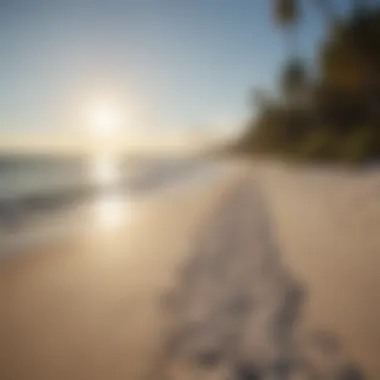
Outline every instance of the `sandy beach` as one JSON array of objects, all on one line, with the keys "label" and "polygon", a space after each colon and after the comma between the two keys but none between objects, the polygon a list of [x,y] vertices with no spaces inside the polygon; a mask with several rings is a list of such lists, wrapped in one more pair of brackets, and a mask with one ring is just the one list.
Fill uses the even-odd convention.
[{"label": "sandy beach", "polygon": [[272,213],[284,259],[288,266],[305,284],[308,294],[302,320],[305,329],[322,328],[333,331],[341,337],[346,352],[363,366],[368,379],[377,379],[380,375],[380,330],[378,322],[380,318],[380,280],[378,275],[380,267],[380,238],[379,234],[380,222],[380,172],[378,168],[364,169],[343,169],[295,167],[274,164],[263,167],[260,173],[262,188]]},{"label": "sandy beach", "polygon": [[[201,318],[210,321],[225,321],[219,315],[210,317],[203,313],[215,300],[214,296],[224,297],[233,284],[247,284],[234,291],[240,294],[245,289],[256,289],[248,297],[264,298],[265,311],[278,309],[281,299],[274,296],[288,278],[302,288],[304,295],[296,331],[301,335],[321,328],[339,336],[346,360],[358,363],[369,379],[378,379],[380,370],[377,359],[380,355],[379,300],[380,237],[378,232],[380,220],[380,171],[355,172],[287,167],[276,164],[256,164],[238,163],[202,186],[189,186],[138,202],[130,210],[130,216],[117,228],[107,230],[87,229],[57,243],[24,252],[13,259],[2,260],[0,267],[0,379],[48,380],[145,379],[151,372],[168,330],[167,299],[173,289],[179,289],[180,296],[191,304],[200,299]],[[199,278],[208,286],[208,277],[196,272],[189,294],[181,284],[181,270],[196,257],[216,257],[218,263],[224,263],[234,256],[236,268],[244,267],[244,256],[252,264],[250,253],[265,260],[275,245],[278,259],[268,272],[253,267],[245,272],[244,282],[232,280],[218,285],[209,298],[203,297],[204,289],[193,291]],[[249,360],[255,351],[251,341],[239,341],[242,356]],[[260,318],[251,318],[245,325],[253,327],[252,336],[257,337],[254,326],[263,326],[269,314],[263,313]],[[231,266],[224,264],[227,275],[231,275]],[[188,378],[183,369],[177,379]],[[206,247],[208,254],[203,256],[199,247]],[[262,336],[260,342],[269,342],[272,338]],[[182,345],[186,353],[189,339]],[[263,360],[273,360],[271,352]],[[263,237],[268,229],[271,238]],[[187,319],[191,313],[185,310],[184,314]],[[222,235],[233,230],[228,238]],[[212,275],[209,283],[216,284]],[[267,293],[260,288],[273,289]],[[250,277],[252,273],[258,273],[258,277]]]},{"label": "sandy beach", "polygon": [[23,252],[15,255],[15,259],[2,260],[0,267],[0,379],[92,379],[139,379],[146,375],[157,347],[163,321],[160,312],[160,300],[174,280],[176,268],[186,255],[193,236],[201,221],[234,182],[235,173],[206,181],[206,185],[187,186],[136,202],[121,225],[114,229],[89,228],[61,239],[59,243],[49,242],[42,248],[29,249],[23,244]]}]

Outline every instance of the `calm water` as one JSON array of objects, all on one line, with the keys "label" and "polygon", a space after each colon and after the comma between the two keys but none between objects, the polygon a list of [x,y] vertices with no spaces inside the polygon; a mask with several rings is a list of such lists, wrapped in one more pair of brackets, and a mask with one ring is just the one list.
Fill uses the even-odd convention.
[{"label": "calm water", "polygon": [[122,196],[138,193],[154,191],[158,188],[178,182],[179,179],[189,177],[190,174],[212,166],[199,159],[186,157],[146,157],[142,158],[100,154],[95,156],[68,157],[48,156],[6,156],[0,157],[0,221],[11,222],[18,222],[31,214],[48,211],[74,203],[82,203],[89,200],[97,199],[112,198],[115,204],[115,194]]},{"label": "calm water", "polygon": [[82,157],[32,156],[20,156],[14,157],[10,156],[0,157],[0,200],[18,198],[34,194],[76,189],[80,187],[94,187],[114,185],[124,181],[137,182],[137,178],[161,176],[194,166],[197,160],[186,158],[165,158],[161,157],[139,158],[129,158],[112,155],[101,154],[96,156]]},{"label": "calm water", "polygon": [[179,188],[192,191],[193,186],[202,186],[224,170],[224,165],[203,158],[187,157],[151,157],[137,158],[103,155],[88,157],[58,157],[54,156],[4,157],[0,158],[0,259],[16,257],[24,252],[30,251],[31,247],[47,243],[53,243],[76,236],[96,236],[97,240],[108,241],[107,237],[120,230],[127,225],[130,229],[133,221],[139,215],[139,211],[147,205],[147,200],[172,191],[176,192]]}]

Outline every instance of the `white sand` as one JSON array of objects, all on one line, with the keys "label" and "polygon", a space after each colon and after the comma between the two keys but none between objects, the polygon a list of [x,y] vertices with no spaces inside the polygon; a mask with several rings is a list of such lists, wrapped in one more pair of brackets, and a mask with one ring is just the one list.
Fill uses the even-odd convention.
[{"label": "white sand", "polygon": [[293,272],[303,280],[309,293],[303,321],[305,329],[324,328],[334,331],[342,337],[342,342],[350,354],[363,366],[370,379],[380,379],[380,187],[380,168],[365,171],[336,169],[313,169],[275,164],[270,165],[266,164],[258,167],[260,182],[277,227],[279,242],[286,262]]}]

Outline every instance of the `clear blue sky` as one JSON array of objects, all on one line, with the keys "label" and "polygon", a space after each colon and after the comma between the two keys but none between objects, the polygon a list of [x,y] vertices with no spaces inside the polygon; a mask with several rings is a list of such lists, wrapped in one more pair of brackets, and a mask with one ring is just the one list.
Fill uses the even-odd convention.
[{"label": "clear blue sky", "polygon": [[[79,113],[80,104],[103,92],[112,98],[122,101],[126,108],[137,110],[144,123],[156,131],[180,128],[196,128],[221,120],[238,121],[248,113],[247,94],[251,87],[273,88],[277,69],[284,58],[284,37],[274,26],[272,16],[272,2],[267,0],[30,0],[2,0],[0,4],[0,131],[20,132],[74,130],[79,127]],[[300,28],[300,53],[310,59],[322,32],[323,22],[319,13],[310,7],[305,11]]]}]

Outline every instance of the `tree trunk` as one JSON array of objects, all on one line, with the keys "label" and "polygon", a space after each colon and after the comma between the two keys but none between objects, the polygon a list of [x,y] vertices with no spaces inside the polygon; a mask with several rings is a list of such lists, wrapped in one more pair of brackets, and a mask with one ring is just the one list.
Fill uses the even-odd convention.
[{"label": "tree trunk", "polygon": [[298,44],[297,25],[287,25],[285,31],[286,45],[287,59],[288,63],[292,62],[298,58]]}]

